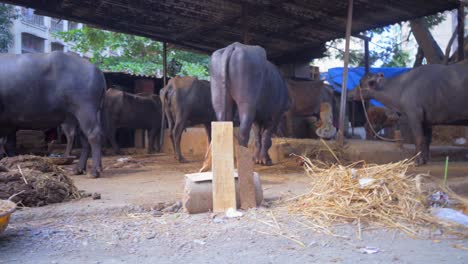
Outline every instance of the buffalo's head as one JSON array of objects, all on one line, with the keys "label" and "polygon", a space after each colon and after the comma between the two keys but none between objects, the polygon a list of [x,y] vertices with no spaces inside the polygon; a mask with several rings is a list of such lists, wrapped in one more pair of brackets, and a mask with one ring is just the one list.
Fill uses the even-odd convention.
[{"label": "buffalo's head", "polygon": [[370,73],[366,75],[360,80],[360,83],[357,90],[354,95],[355,95],[355,100],[361,100],[361,98],[365,100],[370,99],[373,91],[379,90],[380,85],[384,77],[383,73],[378,73],[376,74]]}]

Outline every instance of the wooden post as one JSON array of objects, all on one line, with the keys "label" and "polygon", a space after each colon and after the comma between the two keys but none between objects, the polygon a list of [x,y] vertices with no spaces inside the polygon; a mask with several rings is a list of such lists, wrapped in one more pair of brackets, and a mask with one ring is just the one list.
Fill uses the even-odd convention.
[{"label": "wooden post", "polygon": [[464,60],[464,32],[465,16],[464,9],[465,5],[461,0],[460,2],[457,14],[457,18],[458,26],[457,24],[458,42],[458,61],[460,61]]},{"label": "wooden post", "polygon": [[352,22],[353,6],[353,0],[349,0],[348,5],[348,13],[346,31],[346,42],[345,46],[344,67],[342,84],[341,99],[340,108],[339,125],[338,142],[340,145],[344,145],[345,123],[346,108],[347,94],[347,81],[348,73],[349,55],[349,51],[351,31]]},{"label": "wooden post", "polygon": [[237,154],[238,184],[240,200],[240,208],[245,209],[253,208],[257,206],[256,199],[255,187],[254,183],[253,158],[252,160],[253,155],[251,151],[246,147],[238,145],[237,150]]},{"label": "wooden post", "polygon": [[[163,42],[163,86],[165,87],[167,84],[167,43],[165,42]],[[165,123],[165,106],[163,102],[162,107],[162,115],[161,122],[160,142],[160,148],[162,149],[164,142]],[[163,100],[165,99],[161,98],[159,99]]]},{"label": "wooden post", "polygon": [[233,122],[212,122],[212,160],[213,182],[213,212],[224,212],[230,208],[236,209],[236,195],[235,191],[234,168],[233,125]]}]

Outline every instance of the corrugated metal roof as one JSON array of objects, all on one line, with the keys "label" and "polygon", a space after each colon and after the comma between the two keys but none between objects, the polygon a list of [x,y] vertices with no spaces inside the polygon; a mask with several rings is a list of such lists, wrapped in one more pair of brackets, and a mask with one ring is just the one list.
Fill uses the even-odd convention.
[{"label": "corrugated metal roof", "polygon": [[[346,21],[348,0],[292,0],[288,1],[274,0],[202,0],[157,0],[15,0],[1,0],[6,2],[33,8],[45,15],[77,21],[98,26],[106,29],[149,37],[153,39],[175,44],[182,47],[208,53],[237,41],[243,41],[244,29],[248,28],[250,44],[260,45],[266,49],[270,59],[278,63],[282,63],[299,59],[305,60],[322,56],[325,49],[325,42],[344,37]],[[354,11],[352,32],[356,33],[383,26],[456,8],[459,0],[354,0]]]}]

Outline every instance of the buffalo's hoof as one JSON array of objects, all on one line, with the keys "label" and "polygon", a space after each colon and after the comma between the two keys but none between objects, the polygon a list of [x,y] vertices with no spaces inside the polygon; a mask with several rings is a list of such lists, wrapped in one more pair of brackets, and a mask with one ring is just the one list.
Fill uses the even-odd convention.
[{"label": "buffalo's hoof", "polygon": [[426,164],[427,162],[427,160],[422,157],[417,157],[415,161],[415,166],[422,166]]},{"label": "buffalo's hoof", "polygon": [[97,171],[93,171],[92,173],[88,174],[87,173],[88,178],[99,178],[101,173]]},{"label": "buffalo's hoof", "polygon": [[272,161],[269,159],[262,159],[261,164],[262,165],[267,166],[271,166],[272,165]]},{"label": "buffalo's hoof", "polygon": [[180,161],[178,162],[181,163],[188,163],[189,161],[184,158],[180,158],[176,160]]},{"label": "buffalo's hoof", "polygon": [[79,168],[74,168],[73,170],[73,174],[76,175],[82,175],[84,174],[84,170]]}]

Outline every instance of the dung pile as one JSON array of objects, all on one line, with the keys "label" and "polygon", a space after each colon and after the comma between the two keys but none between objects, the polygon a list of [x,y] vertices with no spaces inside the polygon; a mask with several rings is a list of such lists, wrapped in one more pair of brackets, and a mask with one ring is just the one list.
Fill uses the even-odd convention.
[{"label": "dung pile", "polygon": [[23,155],[0,160],[0,199],[9,199],[11,196],[11,200],[22,206],[31,207],[41,206],[53,203],[58,203],[67,200],[81,197],[72,180],[58,167],[49,162],[46,158],[29,155]]},{"label": "dung pile", "polygon": [[356,222],[360,234],[361,226],[369,223],[382,225],[386,227],[399,229],[411,236],[418,236],[419,228],[441,223],[431,215],[427,197],[438,188],[426,175],[407,175],[408,167],[414,166],[412,160],[406,160],[395,163],[380,165],[368,165],[364,163],[356,163],[348,166],[336,165],[326,165],[315,163],[307,158],[303,158],[305,170],[311,179],[311,190],[305,194],[294,198],[289,205],[290,212],[304,216],[310,223],[319,229],[331,232],[330,227],[335,224]]}]

